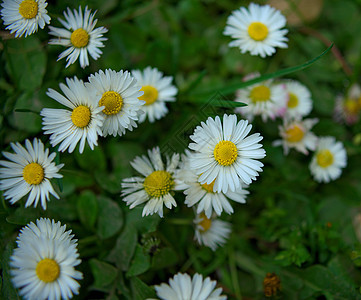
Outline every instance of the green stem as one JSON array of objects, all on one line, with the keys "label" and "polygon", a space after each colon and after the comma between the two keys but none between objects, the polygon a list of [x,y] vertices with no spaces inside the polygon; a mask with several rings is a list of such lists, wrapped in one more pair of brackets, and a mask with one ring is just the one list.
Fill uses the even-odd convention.
[{"label": "green stem", "polygon": [[193,219],[189,219],[175,218],[170,218],[167,220],[167,224],[168,223],[175,225],[189,225],[193,224]]},{"label": "green stem", "polygon": [[239,282],[235,260],[233,248],[231,248],[229,252],[229,266],[231,274],[232,283],[236,297],[236,299],[241,300],[242,300],[241,290],[240,289]]}]

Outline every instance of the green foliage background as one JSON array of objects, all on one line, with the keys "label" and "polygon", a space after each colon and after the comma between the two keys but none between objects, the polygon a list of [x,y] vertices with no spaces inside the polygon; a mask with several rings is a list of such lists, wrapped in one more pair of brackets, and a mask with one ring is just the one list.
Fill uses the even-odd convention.
[{"label": "green foliage background", "polygon": [[[169,115],[154,124],[145,123],[122,137],[101,138],[99,146],[93,152],[87,147],[84,153],[60,153],[57,159],[66,165],[62,170],[63,180],[53,184],[61,196],[60,200],[53,199],[45,212],[40,207],[24,209],[24,201],[11,206],[1,195],[0,217],[1,299],[19,299],[10,281],[8,261],[14,247],[17,234],[21,227],[41,216],[59,220],[75,233],[82,262],[78,269],[84,274],[78,299],[143,299],[156,296],[151,285],[165,282],[177,272],[199,273],[216,279],[230,299],[264,299],[262,281],[267,272],[275,272],[281,279],[282,289],[277,297],[287,299],[360,299],[361,271],[361,248],[354,229],[360,230],[360,224],[353,225],[353,220],[360,211],[361,188],[360,123],[348,127],[335,123],[332,118],[335,97],[346,90],[350,83],[359,81],[361,69],[361,41],[359,37],[361,1],[323,0],[323,8],[317,19],[297,26],[289,26],[289,49],[277,50],[277,55],[264,59],[240,53],[236,48],[228,49],[229,38],[222,35],[226,21],[232,10],[248,5],[249,1],[180,0],[176,1],[89,0],[79,1],[62,0],[49,3],[48,10],[52,18],[51,25],[60,26],[57,19],[67,7],[87,6],[97,12],[98,23],[109,28],[102,57],[83,70],[77,62],[65,70],[65,62],[55,60],[63,48],[46,44],[49,38],[47,28],[27,38],[14,39],[2,28],[0,42],[0,125],[0,142],[2,150],[10,151],[9,143],[39,137],[49,148],[48,137],[41,132],[40,109],[59,106],[44,94],[48,88],[58,89],[59,83],[74,75],[85,80],[100,69],[128,70],[153,66],[174,77],[179,91],[177,101],[169,105]],[[279,121],[265,124],[255,119],[253,132],[260,132],[264,137],[263,143],[267,153],[264,170],[257,181],[251,185],[247,204],[232,204],[236,212],[232,215],[221,215],[232,224],[233,231],[227,244],[215,252],[205,247],[198,247],[193,240],[192,210],[184,206],[182,192],[176,195],[178,207],[168,212],[162,220],[157,215],[141,218],[141,207],[130,210],[120,198],[120,181],[135,174],[128,162],[158,144],[165,153],[183,152],[189,142],[188,137],[198,123],[208,117],[232,112],[232,108],[218,107],[215,100],[234,100],[234,95],[226,88],[240,82],[245,74],[256,71],[264,74],[301,64],[322,53],[329,45],[320,39],[318,35],[335,44],[352,70],[348,75],[331,51],[309,68],[286,76],[300,81],[311,90],[315,106],[310,116],[321,119],[313,131],[319,136],[332,135],[343,142],[348,152],[348,165],[339,179],[329,184],[319,184],[313,181],[307,167],[311,158],[292,151],[286,158],[281,148],[273,148],[270,143],[277,138]],[[156,237],[160,242],[157,253],[147,251],[146,241]],[[219,86],[219,94],[207,93]]]}]

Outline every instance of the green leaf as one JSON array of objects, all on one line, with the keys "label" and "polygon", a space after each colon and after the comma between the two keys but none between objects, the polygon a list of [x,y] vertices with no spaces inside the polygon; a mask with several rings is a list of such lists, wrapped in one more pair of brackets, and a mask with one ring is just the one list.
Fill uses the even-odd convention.
[{"label": "green leaf", "polygon": [[177,253],[171,248],[167,247],[163,248],[153,256],[152,265],[152,269],[160,269],[168,267],[175,265],[178,261],[178,257]]},{"label": "green leaf", "polygon": [[116,268],[110,264],[101,261],[96,259],[92,259],[89,261],[93,276],[94,276],[94,287],[97,288],[103,289],[110,286],[114,281],[116,278],[118,273],[117,268]]},{"label": "green leaf", "polygon": [[235,92],[237,90],[266,80],[275,78],[290,74],[304,69],[310,66],[331,50],[333,42],[326,50],[316,57],[300,65],[283,69],[272,73],[266,74],[248,81],[243,82],[239,82],[230,85],[212,89],[207,91],[197,91],[191,95],[206,94],[213,94],[217,93],[228,94]]},{"label": "green leaf", "polygon": [[78,150],[75,153],[75,157],[77,162],[82,169],[85,170],[96,173],[100,171],[105,171],[106,167],[106,162],[105,155],[101,147],[99,147],[101,146],[95,147],[93,151],[88,145],[84,149],[83,153],[80,154]]},{"label": "green leaf", "polygon": [[138,206],[128,211],[126,216],[127,220],[127,226],[134,226],[141,233],[150,233],[156,231],[158,225],[160,221],[160,217],[156,214],[150,216],[142,217],[142,212],[143,208]]},{"label": "green leaf", "polygon": [[40,210],[39,208],[27,207],[28,208],[22,207],[18,207],[13,214],[9,215],[6,219],[6,221],[12,224],[20,225],[24,226],[28,224],[29,222],[34,221],[41,216]]},{"label": "green leaf", "polygon": [[143,248],[137,244],[136,248],[135,253],[128,271],[126,274],[129,277],[139,275],[145,272],[149,269],[150,265],[150,257],[149,255],[144,253]]},{"label": "green leaf", "polygon": [[10,270],[10,264],[9,266],[10,258],[11,254],[12,256],[13,250],[13,243],[8,243],[5,248],[4,252],[2,253],[1,260],[1,265],[3,280],[3,285],[2,287],[0,296],[1,296],[5,297],[2,299],[9,299],[20,300],[21,298],[18,293],[17,289],[15,289],[11,281]]},{"label": "green leaf", "polygon": [[6,62],[6,66],[13,81],[16,83],[17,87],[23,90],[30,90],[32,91],[40,87],[45,73],[46,65],[46,55],[38,38],[34,35],[26,38],[12,39],[7,40],[5,44],[6,45],[5,52],[7,58]]},{"label": "green leaf", "polygon": [[79,197],[77,201],[77,209],[79,217],[82,223],[89,229],[93,228],[94,225],[97,217],[98,207],[97,199],[94,193],[90,191],[84,191]]},{"label": "green leaf", "polygon": [[123,224],[123,217],[122,212],[120,208],[117,203],[104,196],[99,196],[98,200],[99,214],[98,213],[97,231],[98,235],[103,239],[109,238],[116,234],[119,231]]},{"label": "green leaf", "polygon": [[132,277],[131,280],[132,299],[137,300],[142,300],[150,298],[155,298],[156,296],[155,290],[144,283],[143,281],[136,277]]},{"label": "green leaf", "polygon": [[108,257],[108,260],[115,263],[117,267],[124,271],[128,270],[130,262],[136,248],[137,242],[137,233],[136,229],[132,226],[126,226],[121,235],[117,239],[115,247],[113,248]]}]

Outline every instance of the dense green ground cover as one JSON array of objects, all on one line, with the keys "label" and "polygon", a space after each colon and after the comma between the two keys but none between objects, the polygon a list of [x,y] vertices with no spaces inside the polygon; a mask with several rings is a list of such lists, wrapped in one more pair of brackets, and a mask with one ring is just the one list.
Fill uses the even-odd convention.
[{"label": "dense green ground cover", "polygon": [[[24,209],[24,200],[12,206],[1,196],[0,216],[1,299],[17,299],[18,295],[10,281],[8,262],[20,227],[42,216],[59,220],[73,231],[79,242],[78,247],[82,263],[78,268],[84,274],[79,295],[73,299],[143,299],[156,296],[152,286],[166,281],[179,271],[191,274],[197,272],[216,280],[229,299],[264,299],[263,280],[267,273],[274,272],[279,276],[282,288],[277,297],[288,299],[359,299],[361,280],[361,224],[356,217],[360,214],[361,184],[361,145],[360,122],[350,126],[337,123],[332,119],[336,96],[345,92],[352,82],[359,82],[361,73],[360,1],[323,0],[322,10],[315,19],[288,26],[288,49],[277,50],[276,55],[264,59],[240,53],[238,49],[227,47],[230,39],[222,34],[228,15],[241,5],[247,5],[248,1],[183,0],[179,1],[99,1],[66,1],[50,2],[49,9],[53,26],[59,26],[57,18],[67,6],[74,8],[81,4],[97,11],[98,23],[109,29],[103,55],[83,70],[77,62],[65,70],[65,63],[55,61],[62,48],[48,44],[48,28],[26,38],[15,39],[2,27],[0,42],[0,108],[0,146],[2,150],[10,151],[9,143],[39,137],[49,148],[48,137],[42,134],[40,111],[43,107],[59,107],[45,93],[48,88],[58,89],[59,83],[74,75],[85,80],[100,69],[127,70],[142,69],[150,65],[173,77],[179,91],[176,102],[169,104],[169,115],[154,123],[146,122],[124,136],[102,138],[93,152],[87,145],[84,153],[60,153],[58,159],[66,165],[61,171],[65,178],[52,182],[62,199],[50,201],[45,212],[41,207]],[[256,71],[264,74],[299,65],[321,54],[333,42],[333,49],[309,67],[283,77],[299,80],[311,90],[314,106],[311,116],[320,120],[313,130],[319,136],[331,135],[344,143],[348,156],[348,165],[339,179],[328,184],[319,184],[313,180],[308,168],[310,157],[291,150],[289,156],[284,156],[282,148],[271,145],[278,137],[279,120],[265,124],[257,117],[253,123],[253,132],[260,132],[264,137],[263,144],[267,154],[263,171],[249,189],[250,193],[246,204],[232,204],[236,213],[231,215],[223,214],[222,218],[232,223],[232,233],[227,243],[215,252],[194,243],[193,211],[185,206],[183,193],[176,193],[177,208],[167,211],[163,220],[157,215],[141,218],[141,207],[130,210],[120,198],[121,180],[135,174],[129,163],[137,155],[145,154],[146,150],[158,145],[164,153],[183,152],[196,125],[208,117],[233,112],[233,108],[219,106],[217,100],[234,100],[234,93],[227,88],[241,82],[243,75]],[[148,245],[153,238],[158,241],[156,251]]]}]

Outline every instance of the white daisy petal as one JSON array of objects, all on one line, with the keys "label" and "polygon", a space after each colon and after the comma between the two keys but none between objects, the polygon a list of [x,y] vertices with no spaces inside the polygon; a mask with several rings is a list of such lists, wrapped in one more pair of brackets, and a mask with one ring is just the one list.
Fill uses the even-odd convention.
[{"label": "white daisy petal", "polygon": [[[265,155],[265,151],[261,149],[262,145],[257,143],[263,138],[258,134],[254,134],[248,137],[245,136],[250,132],[252,126],[246,121],[242,120],[236,123],[236,115],[229,116],[225,114],[223,118],[224,121],[222,125],[218,116],[213,120],[210,116],[205,124],[203,121],[199,127],[198,125],[194,132],[190,137],[194,142],[189,144],[189,148],[196,151],[190,158],[189,168],[199,175],[198,182],[209,185],[213,182],[213,191],[225,193],[229,190],[233,192],[240,188],[242,183],[249,184],[258,174],[261,169],[262,164],[257,165],[254,161],[249,161],[249,159],[262,159]],[[242,163],[246,160],[247,164]]]},{"label": "white daisy petal", "polygon": [[61,89],[67,97],[65,97],[54,91],[49,89],[47,95],[55,100],[71,109],[71,111],[62,109],[53,109],[45,108],[39,113],[43,118],[43,129],[45,134],[50,134],[50,144],[54,147],[60,143],[59,150],[63,152],[68,149],[69,153],[73,152],[80,140],[79,152],[82,153],[85,145],[86,140],[92,150],[97,144],[97,140],[99,133],[101,136],[101,128],[104,118],[101,112],[102,107],[98,108],[98,104],[88,88],[87,89],[82,81],[75,77],[72,79],[66,79],[67,85],[60,84]]},{"label": "white daisy petal", "polygon": [[58,196],[54,190],[49,180],[52,178],[60,178],[63,176],[57,172],[64,166],[63,164],[57,165],[52,161],[55,157],[55,152],[49,155],[49,149],[44,149],[43,143],[39,140],[35,138],[32,143],[28,140],[25,141],[26,149],[22,147],[19,143],[10,145],[18,153],[14,154],[3,151],[3,155],[13,162],[0,161],[3,168],[0,168],[0,190],[5,191],[3,196],[13,204],[29,193],[28,199],[25,204],[25,208],[31,205],[35,207],[40,200],[44,211],[46,208],[46,204],[50,199],[49,193],[58,198]]},{"label": "white daisy petal", "polygon": [[334,137],[320,137],[318,141],[316,149],[309,166],[311,173],[316,181],[321,182],[327,182],[337,179],[341,175],[342,169],[346,167],[347,161],[347,156],[346,151],[341,142],[336,141]]},{"label": "white daisy petal", "polygon": [[67,29],[57,28],[49,25],[50,30],[49,34],[55,36],[56,38],[50,40],[49,44],[65,46],[69,48],[60,54],[58,60],[59,60],[65,57],[67,62],[66,67],[74,63],[79,57],[80,66],[84,68],[89,65],[88,53],[95,60],[97,60],[102,52],[99,48],[104,46],[103,41],[108,40],[102,35],[108,31],[105,27],[99,27],[94,29],[98,19],[93,20],[95,13],[91,14],[91,9],[90,11],[86,5],[83,15],[82,10],[80,5],[78,11],[74,9],[73,12],[69,7],[64,13],[65,20],[59,19],[60,23]]},{"label": "white daisy petal", "polygon": [[138,205],[145,203],[142,216],[152,215],[157,212],[160,217],[163,217],[163,205],[170,209],[177,206],[177,204],[171,194],[172,191],[176,190],[176,182],[175,173],[179,160],[179,155],[173,155],[171,159],[167,158],[167,163],[165,167],[162,160],[160,151],[158,147],[148,151],[149,158],[145,156],[135,158],[131,164],[137,171],[145,177],[136,177],[123,179],[122,184],[122,195],[123,199],[131,209]]},{"label": "white daisy petal", "polygon": [[45,26],[45,24],[49,24],[51,19],[48,15],[46,8],[48,3],[44,0],[4,0],[1,5],[3,7],[1,10],[1,16],[6,27],[6,29],[10,30],[10,33],[15,33],[16,38],[24,36],[26,37],[38,31],[39,26],[42,30]]},{"label": "white daisy petal", "polygon": [[229,47],[239,47],[242,54],[243,53],[250,52],[251,55],[259,55],[263,57],[269,56],[276,52],[275,47],[286,48],[288,39],[285,36],[289,30],[284,29],[280,29],[286,25],[286,18],[276,9],[267,5],[261,6],[252,2],[247,9],[243,7],[232,12],[231,16],[228,17],[227,24],[223,33],[226,35],[231,36],[235,40],[229,43]]},{"label": "white daisy petal", "polygon": [[207,276],[203,281],[203,276],[197,273],[192,278],[187,274],[177,273],[173,278],[169,279],[169,285],[164,283],[155,287],[156,292],[158,297],[163,300],[205,300],[209,299],[216,300],[226,300],[228,297],[220,295],[222,292],[222,288],[215,289],[217,282],[213,281]]},{"label": "white daisy petal", "polygon": [[142,71],[138,70],[133,70],[132,74],[135,78],[137,80],[137,84],[141,85],[141,90],[145,93],[139,97],[139,99],[145,101],[144,105],[141,109],[145,112],[139,116],[139,122],[144,122],[147,117],[151,123],[164,117],[168,112],[165,102],[172,102],[176,100],[175,97],[178,91],[176,87],[171,84],[173,78],[170,76],[164,77],[162,72],[161,72],[156,68],[152,68],[149,66]]},{"label": "white daisy petal", "polygon": [[77,249],[77,240],[73,239],[74,235],[71,234],[71,230],[65,232],[66,226],[61,226],[60,222],[55,223],[54,220],[40,218],[36,222],[36,226],[33,222],[22,228],[16,242],[17,246],[10,259],[10,272],[14,286],[20,289],[20,294],[26,299],[42,300],[49,299],[68,299],[72,298],[73,294],[78,294],[80,286],[75,280],[83,279],[83,274],[73,268],[81,263]]}]

